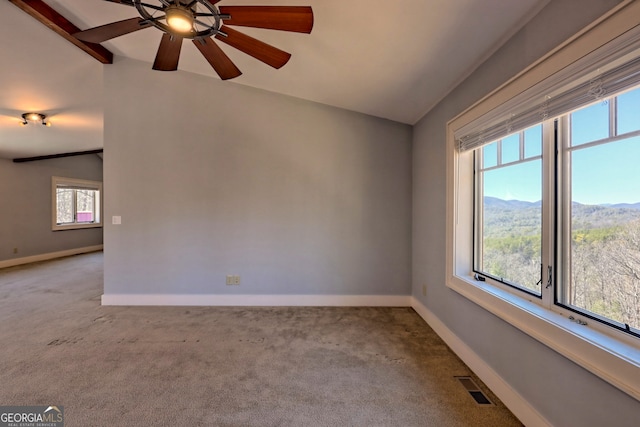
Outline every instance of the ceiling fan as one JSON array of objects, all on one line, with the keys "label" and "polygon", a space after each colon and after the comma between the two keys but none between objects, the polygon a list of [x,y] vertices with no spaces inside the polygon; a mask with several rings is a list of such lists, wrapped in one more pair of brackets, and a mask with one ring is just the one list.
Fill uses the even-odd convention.
[{"label": "ceiling fan", "polygon": [[313,26],[313,13],[310,6],[215,6],[221,0],[149,0],[145,2],[138,0],[104,0],[136,8],[140,16],[96,27],[75,33],[74,37],[86,42],[99,43],[152,26],[164,32],[153,65],[153,70],[172,71],[177,69],[183,39],[191,39],[192,41],[222,80],[232,79],[242,74],[233,62],[213,40],[214,38],[231,46],[275,68],[279,68],[286,64],[292,55],[234,29],[229,26],[242,26],[305,33],[310,33]]}]

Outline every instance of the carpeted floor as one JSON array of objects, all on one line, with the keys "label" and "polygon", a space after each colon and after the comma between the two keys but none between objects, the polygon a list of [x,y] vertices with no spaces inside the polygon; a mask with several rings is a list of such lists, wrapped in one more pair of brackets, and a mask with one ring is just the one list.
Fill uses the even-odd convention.
[{"label": "carpeted floor", "polygon": [[479,407],[454,376],[474,376],[411,308],[350,308],[100,307],[102,288],[102,253],[96,253],[0,270],[0,405],[64,405],[65,426],[434,426],[518,426],[522,425],[485,386],[481,386],[495,405]]}]

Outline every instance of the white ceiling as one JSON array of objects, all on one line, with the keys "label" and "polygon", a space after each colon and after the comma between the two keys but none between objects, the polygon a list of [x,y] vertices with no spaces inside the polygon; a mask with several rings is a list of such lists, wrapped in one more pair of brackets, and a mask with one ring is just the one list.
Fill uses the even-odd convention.
[{"label": "white ceiling", "polygon": [[[222,43],[221,47],[241,70],[243,75],[226,83],[250,86],[410,124],[417,121],[544,5],[548,0],[321,0],[222,0],[219,5],[311,5],[314,12],[314,29],[310,35],[237,27],[243,32],[291,53],[293,58],[282,69],[276,70]],[[103,67],[117,67],[101,64],[8,2],[0,2],[0,58],[0,157],[13,158],[102,148],[102,102],[101,83]],[[82,29],[137,16],[135,8],[100,0],[46,0],[48,4]],[[162,34],[153,27],[103,43],[115,54],[152,63]],[[218,78],[192,43],[184,43],[178,69]],[[32,110],[49,114],[53,126],[19,126],[21,113]]]}]

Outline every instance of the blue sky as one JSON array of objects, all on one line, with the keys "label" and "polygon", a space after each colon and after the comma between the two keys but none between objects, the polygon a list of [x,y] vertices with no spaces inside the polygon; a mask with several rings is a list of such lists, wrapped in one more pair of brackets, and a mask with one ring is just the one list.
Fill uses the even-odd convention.
[{"label": "blue sky", "polygon": [[[602,145],[574,150],[572,154],[572,200],[584,204],[607,204],[640,202],[640,135]],[[541,200],[541,160],[533,160],[508,167],[485,172],[485,195],[510,200],[536,201]],[[577,146],[607,137],[609,130],[609,104],[601,102],[572,113],[572,146]],[[640,88],[618,96],[618,134],[640,130]],[[541,134],[539,126],[525,130],[525,157],[539,155]],[[503,163],[518,159],[518,135],[503,140]],[[496,152],[494,144],[485,148],[485,166],[495,165]]]}]

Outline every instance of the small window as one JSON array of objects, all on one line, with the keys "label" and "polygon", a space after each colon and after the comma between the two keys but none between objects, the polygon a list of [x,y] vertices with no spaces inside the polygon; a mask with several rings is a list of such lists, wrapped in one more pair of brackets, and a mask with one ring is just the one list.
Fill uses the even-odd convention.
[{"label": "small window", "polygon": [[58,177],[52,177],[52,227],[53,231],[83,228],[102,227],[101,212],[101,205],[102,183],[95,181],[90,181]]},{"label": "small window", "polygon": [[524,157],[527,158],[537,157],[542,155],[542,124],[534,126],[524,131],[525,150]]},{"label": "small window", "polygon": [[520,134],[515,134],[504,138],[501,142],[501,164],[506,164],[515,162],[519,161],[521,157],[520,154]]},{"label": "small window", "polygon": [[490,168],[498,165],[497,159],[498,153],[497,149],[498,145],[498,141],[497,141],[483,147],[483,168]]},{"label": "small window", "polygon": [[640,121],[638,118],[638,114],[640,111],[640,89],[636,89],[622,94],[617,97],[617,134],[623,134],[640,130]]},{"label": "small window", "polygon": [[610,130],[609,101],[603,101],[573,112],[571,115],[571,145],[576,146],[595,141],[597,141],[610,137]]}]

